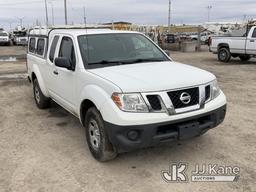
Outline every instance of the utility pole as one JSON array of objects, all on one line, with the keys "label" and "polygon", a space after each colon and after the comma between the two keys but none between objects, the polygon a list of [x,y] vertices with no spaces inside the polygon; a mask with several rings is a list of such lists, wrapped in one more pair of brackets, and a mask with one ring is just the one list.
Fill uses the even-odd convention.
[{"label": "utility pole", "polygon": [[212,8],[213,8],[210,4],[208,7],[207,5],[208,15],[208,22],[210,22],[210,14]]},{"label": "utility pole", "polygon": [[47,0],[45,0],[45,6],[46,20],[46,25],[47,27],[49,23],[48,16],[48,11],[47,4]]},{"label": "utility pole", "polygon": [[10,32],[12,31],[12,22],[9,22]]},{"label": "utility pole", "polygon": [[247,15],[245,13],[243,16],[243,20],[245,23],[247,19]]},{"label": "utility pole", "polygon": [[170,25],[171,21],[171,0],[169,0],[169,6],[168,19],[168,31],[169,35],[171,31],[171,23]]},{"label": "utility pole", "polygon": [[24,17],[20,18],[18,18],[18,19],[20,23],[21,29],[23,25],[23,21]]},{"label": "utility pole", "polygon": [[68,23],[67,18],[67,0],[64,0],[64,4],[65,18],[65,25],[69,24]]},{"label": "utility pole", "polygon": [[53,2],[54,1],[50,2],[52,11],[52,25],[53,27],[55,22],[53,21],[55,21],[54,16],[54,9]]},{"label": "utility pole", "polygon": [[87,23],[86,18],[85,6],[83,7],[84,19],[84,25],[86,26]]}]

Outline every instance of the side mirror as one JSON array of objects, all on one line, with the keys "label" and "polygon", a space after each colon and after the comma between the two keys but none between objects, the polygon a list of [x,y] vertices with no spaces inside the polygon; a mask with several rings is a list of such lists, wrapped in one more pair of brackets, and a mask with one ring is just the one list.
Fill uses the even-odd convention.
[{"label": "side mirror", "polygon": [[69,69],[67,70],[72,70],[72,64],[71,63],[67,58],[63,57],[57,57],[59,58],[55,58],[55,65],[59,67]]}]

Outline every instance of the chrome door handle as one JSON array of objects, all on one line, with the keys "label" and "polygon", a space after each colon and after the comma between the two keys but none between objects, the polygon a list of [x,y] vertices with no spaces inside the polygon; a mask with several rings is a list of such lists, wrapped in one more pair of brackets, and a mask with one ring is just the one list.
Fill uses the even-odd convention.
[{"label": "chrome door handle", "polygon": [[255,40],[250,40],[250,42],[255,42]]}]

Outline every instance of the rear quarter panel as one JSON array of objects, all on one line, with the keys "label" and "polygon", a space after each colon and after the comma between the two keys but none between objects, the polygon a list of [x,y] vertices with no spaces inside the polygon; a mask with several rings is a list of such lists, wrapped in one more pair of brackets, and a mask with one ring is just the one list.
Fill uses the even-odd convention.
[{"label": "rear quarter panel", "polygon": [[231,53],[234,53],[245,54],[245,50],[246,38],[244,37],[212,37],[212,41],[211,50],[212,52],[216,53],[218,52],[218,48],[222,46],[220,45],[227,45],[229,48]]}]

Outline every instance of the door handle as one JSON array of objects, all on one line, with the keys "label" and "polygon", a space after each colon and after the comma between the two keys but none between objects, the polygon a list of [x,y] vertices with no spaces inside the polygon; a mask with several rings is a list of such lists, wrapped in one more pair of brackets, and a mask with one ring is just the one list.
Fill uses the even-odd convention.
[{"label": "door handle", "polygon": [[52,72],[56,75],[58,75],[59,74],[57,70],[55,70]]},{"label": "door handle", "polygon": [[250,42],[255,42],[255,40],[250,40]]}]

